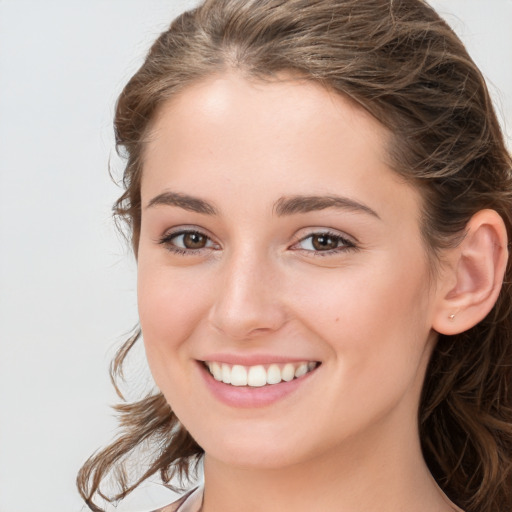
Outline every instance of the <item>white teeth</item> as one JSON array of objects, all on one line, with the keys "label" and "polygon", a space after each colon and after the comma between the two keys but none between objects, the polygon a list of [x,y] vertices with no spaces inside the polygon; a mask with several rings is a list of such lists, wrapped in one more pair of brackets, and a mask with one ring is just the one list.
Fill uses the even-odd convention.
[{"label": "white teeth", "polygon": [[218,362],[213,362],[209,364],[209,367],[210,371],[214,377],[217,381],[222,381],[222,369]]},{"label": "white teeth", "polygon": [[247,382],[249,386],[255,387],[259,387],[263,386],[267,384],[267,374],[264,367],[260,365],[256,366],[253,366],[249,369]]},{"label": "white teeth", "polygon": [[246,386],[248,382],[248,378],[247,371],[244,366],[238,365],[234,365],[231,370],[231,384],[234,386]]},{"label": "white teeth", "polygon": [[271,364],[268,369],[266,378],[267,384],[276,384],[280,382],[281,382],[281,371],[278,365],[276,364]]},{"label": "white teeth", "polygon": [[231,370],[230,366],[226,364],[222,364],[221,370],[222,374],[222,382],[229,384],[231,383]]},{"label": "white teeth", "polygon": [[294,378],[295,374],[295,368],[293,364],[289,363],[287,363],[282,370],[281,374],[282,376],[282,380],[286,381],[286,382],[290,381]]},{"label": "white teeth", "polygon": [[308,372],[308,367],[307,363],[302,363],[304,364],[299,365],[295,371],[294,375],[296,378],[300,377],[304,375]]},{"label": "white teeth", "polygon": [[206,366],[215,380],[235,386],[261,387],[267,385],[279,384],[282,381],[289,382],[295,378],[299,378],[317,368],[319,363],[313,362],[287,363],[283,366],[275,363],[271,364],[266,368],[262,365],[258,365],[247,367],[240,365],[231,365],[224,363],[204,361]]}]

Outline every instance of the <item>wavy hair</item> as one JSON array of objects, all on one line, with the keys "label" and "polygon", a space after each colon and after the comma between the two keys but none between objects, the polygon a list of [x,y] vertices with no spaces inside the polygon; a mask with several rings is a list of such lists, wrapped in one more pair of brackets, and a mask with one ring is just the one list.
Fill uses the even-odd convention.
[{"label": "wavy hair", "polygon": [[[394,170],[418,188],[423,196],[422,236],[434,264],[440,249],[456,244],[472,215],[483,208],[495,209],[502,217],[512,240],[512,163],[484,79],[457,36],[426,2],[419,0],[207,0],[198,7],[179,16],[153,44],[144,63],[123,90],[116,105],[115,128],[117,147],[125,158],[124,192],[114,206],[115,215],[127,224],[134,251],[137,255],[141,215],[140,186],[146,135],[160,107],[184,88],[213,74],[234,70],[253,80],[275,79],[282,71],[291,71],[356,101],[392,133],[389,154]],[[432,474],[449,499],[468,512],[502,512],[512,510],[512,309],[511,266],[509,262],[499,299],[485,320],[466,332],[452,336],[440,335],[427,371],[418,417],[423,453]],[[177,476],[185,478],[204,453],[182,426],[160,392],[133,403],[125,402],[117,406],[122,431],[112,444],[90,458],[81,469],[77,481],[81,495],[92,510],[102,511],[94,500],[99,496],[111,501],[122,499],[143,481],[158,472],[165,483]],[[137,331],[121,348],[112,364],[112,378],[121,378],[123,361],[141,334]],[[128,469],[129,456],[145,445],[147,465],[138,474]],[[109,477],[118,483],[117,491],[108,496],[101,484]]]}]

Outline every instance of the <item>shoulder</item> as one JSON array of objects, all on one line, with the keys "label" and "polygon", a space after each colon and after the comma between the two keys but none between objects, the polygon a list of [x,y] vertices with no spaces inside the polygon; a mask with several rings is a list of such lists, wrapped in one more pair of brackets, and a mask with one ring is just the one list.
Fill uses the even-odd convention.
[{"label": "shoulder", "polygon": [[203,488],[204,487],[200,486],[190,491],[179,499],[171,504],[157,510],[152,512],[200,512],[202,504],[203,492]]}]

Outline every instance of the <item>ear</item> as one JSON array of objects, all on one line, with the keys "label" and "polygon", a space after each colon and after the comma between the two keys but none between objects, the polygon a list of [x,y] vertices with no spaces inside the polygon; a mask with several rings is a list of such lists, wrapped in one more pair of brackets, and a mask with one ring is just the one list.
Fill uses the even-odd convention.
[{"label": "ear", "polygon": [[508,260],[507,237],[506,228],[502,218],[496,211],[487,209],[478,212],[471,218],[466,227],[466,236],[456,248],[449,249],[446,254],[448,262],[444,271],[440,273],[436,297],[438,302],[434,312],[433,327],[438,333],[450,335],[457,334],[469,329],[485,318],[494,305],[500,292]]}]

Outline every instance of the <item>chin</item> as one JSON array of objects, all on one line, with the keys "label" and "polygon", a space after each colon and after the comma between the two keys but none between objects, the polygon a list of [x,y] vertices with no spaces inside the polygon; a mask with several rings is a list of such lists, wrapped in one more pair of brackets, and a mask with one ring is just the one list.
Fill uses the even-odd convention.
[{"label": "chin", "polygon": [[298,464],[311,459],[314,453],[318,451],[319,446],[308,446],[307,441],[295,428],[295,432],[289,432],[285,435],[278,429],[268,430],[261,424],[254,424],[254,428],[237,428],[225,430],[221,433],[213,428],[207,432],[201,432],[195,439],[204,450],[206,459],[210,457],[228,466],[249,469],[263,469],[274,470]]},{"label": "chin", "polygon": [[210,457],[228,466],[236,468],[254,470],[278,470],[298,463],[298,453],[289,453],[277,446],[262,447],[261,445],[255,443],[251,446],[236,447],[234,446],[227,446],[222,450],[220,444],[211,451],[205,450],[205,459]]}]

